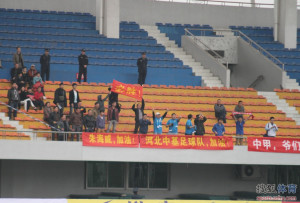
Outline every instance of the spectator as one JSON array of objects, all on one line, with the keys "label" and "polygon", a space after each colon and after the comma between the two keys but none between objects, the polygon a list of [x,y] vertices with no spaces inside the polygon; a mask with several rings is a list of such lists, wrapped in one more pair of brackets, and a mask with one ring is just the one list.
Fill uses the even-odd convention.
[{"label": "spectator", "polygon": [[218,119],[223,119],[223,122],[226,123],[226,115],[227,113],[225,107],[221,102],[221,99],[218,99],[217,102],[214,107],[215,113],[215,117]]},{"label": "spectator", "polygon": [[79,108],[81,113],[82,119],[83,117],[83,116],[86,112],[86,108],[83,106],[81,101],[79,102],[78,103],[78,107],[76,108]]},{"label": "spectator", "polygon": [[82,49],[81,51],[81,55],[78,56],[79,66],[78,82],[81,83],[81,78],[83,74],[84,77],[84,82],[88,81],[87,80],[87,72],[88,58],[86,54],[85,53],[85,49]]},{"label": "spectator", "polygon": [[118,109],[117,104],[116,102],[113,102],[111,107],[109,107],[107,115],[107,119],[109,124],[107,131],[107,133],[109,133],[113,125],[113,129],[112,132],[115,133],[116,129],[116,127],[119,121],[119,117],[120,109]]},{"label": "spectator", "polygon": [[92,110],[89,110],[88,113],[88,115],[84,116],[83,119],[83,123],[85,128],[85,132],[95,132],[96,126],[96,120],[93,115],[92,112]]},{"label": "spectator", "polygon": [[28,75],[31,85],[33,81],[33,77],[37,74],[37,71],[34,64],[33,63],[28,71]]},{"label": "spectator", "polygon": [[222,119],[218,119],[218,123],[217,123],[213,126],[212,131],[214,132],[216,136],[223,136],[225,132],[225,128],[223,124],[223,120]]},{"label": "spectator", "polygon": [[196,130],[195,135],[199,135],[203,136],[205,133],[205,128],[204,123],[205,123],[207,119],[204,115],[200,114],[201,115],[197,115],[195,121],[194,119],[194,123]]},{"label": "spectator", "polygon": [[[53,111],[51,114],[50,112],[49,123],[52,127],[55,127],[50,129],[53,131],[57,131],[56,129],[58,128],[57,123],[58,125],[58,120],[59,122],[61,115],[60,117],[59,108],[56,106],[55,106]],[[52,133],[52,141],[56,140],[55,139],[55,137],[56,133]]]},{"label": "spectator", "polygon": [[34,96],[31,88],[28,88],[28,91],[26,91],[24,85],[21,89],[20,94],[19,92],[20,98],[20,104],[23,104],[24,106],[24,110],[28,112],[29,108],[29,106],[31,106],[35,109],[33,110],[37,110],[37,109],[34,104],[32,100],[34,100]]},{"label": "spectator", "polygon": [[14,64],[18,64],[18,68],[22,69],[24,67],[24,63],[23,56],[21,52],[21,48],[19,47],[17,47],[17,51],[16,52],[13,56],[13,62]]},{"label": "spectator", "polygon": [[50,105],[50,102],[46,102],[44,110],[44,113],[43,120],[49,124],[50,124],[50,116],[52,112],[52,109]]},{"label": "spectator", "polygon": [[28,76],[27,69],[26,67],[23,67],[22,71],[22,75],[25,81],[25,84],[29,84],[29,80]]},{"label": "spectator", "polygon": [[140,134],[147,134],[148,132],[148,126],[152,124],[151,123],[148,118],[147,114],[144,114],[142,119],[138,122],[140,122]]},{"label": "spectator", "polygon": [[[12,87],[9,91],[8,89],[7,99],[8,97],[8,105],[10,106],[9,108],[8,117],[9,115],[9,120],[12,120],[16,118],[17,117],[17,113],[18,105],[20,101],[20,96],[18,90],[17,92],[18,87],[16,83],[14,83],[13,82]],[[12,112],[13,114],[13,119],[12,116]],[[15,109],[12,109],[13,108]]]},{"label": "spectator", "polygon": [[2,62],[0,58],[0,69],[4,68],[2,66]]},{"label": "spectator", "polygon": [[23,86],[24,88],[26,84],[24,79],[23,76],[22,72],[21,71],[14,82],[16,82],[18,86],[19,91]]},{"label": "spectator", "polygon": [[34,103],[37,108],[38,106],[41,111],[44,106],[44,101],[43,103],[44,95],[42,91],[42,89],[40,86],[38,89],[34,94]]},{"label": "spectator", "polygon": [[[75,108],[75,112],[71,114],[70,119],[70,125],[72,125],[72,131],[75,132],[82,132],[82,127],[83,123],[81,113],[79,108]],[[71,141],[75,140],[74,139],[74,135],[75,135],[73,132],[71,135]],[[76,134],[77,139],[77,141],[79,141],[80,135],[81,134]]]},{"label": "spectator", "polygon": [[78,84],[74,83],[72,85],[72,90],[69,91],[69,95],[70,107],[70,116],[73,112],[74,108],[77,108],[78,106],[79,101],[80,103],[80,99],[79,92],[75,89],[77,89],[77,85]]},{"label": "spectator", "polygon": [[134,134],[137,134],[138,131],[140,126],[140,120],[143,118],[145,105],[144,99],[142,99],[142,104],[135,102],[135,104],[133,104],[132,109],[134,111],[135,115],[135,125]]},{"label": "spectator", "polygon": [[118,103],[118,93],[112,92],[111,91],[111,86],[108,88],[109,92],[109,108],[111,106],[113,102],[114,102]]},{"label": "spectator", "polygon": [[240,117],[236,118],[234,115],[233,117],[235,121],[236,125],[236,136],[241,138],[236,138],[236,145],[242,145],[243,143],[244,127],[245,122],[252,116],[250,114],[249,117],[245,119],[242,118],[244,117]]},{"label": "spectator", "polygon": [[64,111],[64,107],[67,107],[67,102],[66,91],[64,89],[64,84],[62,83],[61,82],[58,89],[56,89],[54,99],[54,104],[55,104],[59,107],[60,111],[61,116],[62,115]]},{"label": "spectator", "polygon": [[186,126],[185,135],[193,135],[194,131],[195,131],[195,127],[192,123],[192,121],[193,115],[191,114],[188,115],[188,121],[187,119]]},{"label": "spectator", "polygon": [[100,113],[97,118],[96,123],[97,132],[102,133],[104,132],[105,126],[105,116],[104,111],[100,111]]},{"label": "spectator", "polygon": [[182,117],[180,115],[180,117],[178,120],[176,114],[174,113],[173,112],[172,117],[167,123],[166,126],[169,127],[169,131],[168,134],[173,135],[177,135],[178,133],[178,124],[180,121]]},{"label": "spectator", "polygon": [[[239,112],[244,113],[245,111],[243,104],[243,103],[244,102],[240,101],[239,100],[238,105],[236,105],[234,110],[235,112]],[[236,119],[240,117],[243,117],[243,114],[235,114]]]},{"label": "spectator", "polygon": [[39,82],[42,84],[43,84],[43,81],[41,77],[39,72],[37,72],[35,76],[33,78],[33,83],[32,81],[33,85],[34,85]]},{"label": "spectator", "polygon": [[162,117],[161,115],[158,111],[157,113],[153,112],[155,111],[153,108],[152,113],[153,117],[154,133],[155,134],[162,134],[162,122],[163,120],[166,116],[168,112],[168,108]]},{"label": "spectator", "polygon": [[50,62],[51,56],[50,58],[49,52],[50,50],[49,49],[45,49],[45,53],[40,57],[41,71],[42,80],[45,81],[45,74],[46,76],[46,81],[49,81],[50,75]]},{"label": "spectator", "polygon": [[138,84],[142,85],[145,84],[145,81],[147,73],[147,67],[148,59],[146,58],[146,54],[144,51],[142,54],[142,57],[137,60],[138,71],[139,75],[138,80]]},{"label": "spectator", "polygon": [[265,137],[276,137],[276,132],[278,131],[278,127],[277,126],[274,122],[275,118],[274,117],[270,117],[270,122],[268,124],[267,123],[265,127],[266,133]]},{"label": "spectator", "polygon": [[[67,121],[66,116],[67,115],[62,115],[60,120],[57,125],[59,130],[63,132],[69,132],[70,130],[69,122]],[[58,141],[68,140],[68,133],[58,133]]]},{"label": "spectator", "polygon": [[12,68],[10,73],[11,77],[11,82],[13,82],[11,83],[16,82],[17,76],[20,75],[18,74],[22,72],[22,69],[20,69],[18,64],[15,64],[14,68]]},{"label": "spectator", "polygon": [[100,106],[98,102],[95,102],[94,107],[92,110],[92,113],[95,119],[97,119],[97,118],[100,113]]},{"label": "spectator", "polygon": [[110,94],[110,93],[103,99],[102,100],[102,95],[99,95],[98,97],[99,109],[100,111],[104,111],[105,113],[105,109],[104,102],[109,98]]}]

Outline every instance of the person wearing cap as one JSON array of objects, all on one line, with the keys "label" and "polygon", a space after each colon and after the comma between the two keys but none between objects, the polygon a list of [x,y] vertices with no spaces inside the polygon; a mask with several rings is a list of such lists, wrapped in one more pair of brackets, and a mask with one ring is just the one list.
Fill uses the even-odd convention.
[{"label": "person wearing cap", "polygon": [[173,112],[172,117],[167,123],[166,126],[167,128],[168,126],[169,130],[168,134],[173,135],[177,135],[178,133],[178,124],[180,121],[182,117],[180,115],[180,118],[178,119],[176,114],[174,113]]},{"label": "person wearing cap", "polygon": [[152,124],[151,123],[148,118],[147,114],[143,114],[143,117],[140,121],[139,119],[140,126],[139,133],[142,134],[147,134],[148,132],[148,126]]},{"label": "person wearing cap", "polygon": [[62,83],[60,83],[59,88],[56,89],[54,96],[54,101],[53,103],[59,107],[60,113],[62,115],[64,111],[64,107],[67,107],[67,102],[66,91],[64,89],[64,84]]},{"label": "person wearing cap", "polygon": [[45,49],[45,53],[43,55],[42,54],[40,58],[41,70],[41,76],[43,80],[44,82],[45,80],[45,74],[46,76],[46,81],[49,81],[50,75],[50,60],[51,58],[49,54],[49,49]]},{"label": "person wearing cap", "polygon": [[162,134],[162,122],[163,120],[166,116],[168,112],[168,108],[162,117],[161,114],[158,112],[155,113],[155,112],[154,108],[152,111],[153,117],[154,133],[155,134]]},{"label": "person wearing cap", "polygon": [[145,84],[145,81],[147,73],[147,67],[148,59],[146,58],[146,54],[147,53],[143,52],[141,57],[137,60],[138,72],[139,73],[138,80],[138,84],[142,85]]},{"label": "person wearing cap", "polygon": [[18,64],[18,68],[22,69],[24,67],[24,63],[23,56],[21,52],[21,47],[17,47],[16,50],[16,52],[13,56],[13,64]]},{"label": "person wearing cap", "polygon": [[84,77],[84,82],[87,82],[87,72],[88,58],[86,54],[85,53],[85,49],[83,49],[82,48],[81,53],[78,57],[79,65],[79,67],[78,82],[81,83],[81,78],[83,74]]},{"label": "person wearing cap", "polygon": [[191,114],[188,115],[188,121],[187,119],[186,126],[185,135],[193,135],[194,131],[195,131],[195,127],[192,123],[192,121],[193,115]]},{"label": "person wearing cap", "polygon": [[78,106],[79,101],[80,103],[80,99],[79,92],[75,89],[77,89],[77,85],[78,84],[74,83],[72,85],[72,90],[69,91],[69,98],[70,110],[69,114],[71,115],[73,112],[74,108],[77,108]]},{"label": "person wearing cap", "polygon": [[37,71],[34,64],[33,63],[28,71],[29,84],[30,82],[31,86],[33,82],[33,78],[37,73]]},{"label": "person wearing cap", "polygon": [[133,104],[132,109],[134,111],[135,115],[135,125],[134,134],[137,134],[138,131],[140,126],[140,120],[143,118],[145,105],[144,99],[142,99],[142,104],[135,102],[135,104]]}]

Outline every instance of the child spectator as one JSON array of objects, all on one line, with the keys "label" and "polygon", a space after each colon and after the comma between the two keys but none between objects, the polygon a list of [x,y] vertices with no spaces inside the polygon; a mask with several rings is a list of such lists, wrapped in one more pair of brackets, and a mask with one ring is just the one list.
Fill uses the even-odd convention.
[{"label": "child spectator", "polygon": [[218,123],[217,123],[213,126],[212,131],[214,132],[216,136],[223,136],[225,132],[225,128],[223,124],[223,120],[222,119],[218,119]]},{"label": "child spectator", "polygon": [[194,131],[195,131],[195,127],[192,123],[192,121],[193,115],[191,114],[188,115],[188,121],[187,119],[186,126],[185,135],[193,135]]},{"label": "child spectator", "polygon": [[100,111],[100,113],[97,118],[96,123],[97,132],[102,133],[104,132],[105,126],[105,116],[104,111]]},{"label": "child spectator", "polygon": [[37,82],[41,82],[39,83],[43,84],[43,81],[41,77],[39,72],[37,72],[37,73],[33,78],[33,84],[34,86]]},{"label": "child spectator", "polygon": [[169,131],[168,134],[173,135],[177,135],[178,133],[178,124],[180,121],[182,117],[180,116],[179,120],[178,118],[177,120],[177,116],[174,112],[172,115],[172,118],[167,122],[166,127],[169,127]]},{"label": "child spectator", "polygon": [[155,112],[154,108],[152,111],[153,117],[154,133],[155,134],[162,134],[162,122],[163,120],[166,116],[168,112],[168,108],[162,117],[161,114],[158,112],[155,113],[154,110]]}]

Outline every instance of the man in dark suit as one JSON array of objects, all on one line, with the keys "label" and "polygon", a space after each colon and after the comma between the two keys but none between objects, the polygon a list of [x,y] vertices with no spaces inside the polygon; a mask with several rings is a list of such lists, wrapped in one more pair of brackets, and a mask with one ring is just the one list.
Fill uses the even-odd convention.
[{"label": "man in dark suit", "polygon": [[78,82],[81,83],[81,78],[83,74],[84,76],[84,82],[88,81],[87,80],[87,72],[88,58],[86,54],[85,53],[85,49],[83,49],[82,48],[81,53],[78,57],[79,67]]},{"label": "man in dark suit", "polygon": [[133,103],[132,109],[135,113],[135,126],[134,133],[136,134],[138,132],[140,125],[140,121],[143,117],[144,113],[145,103],[143,99],[142,100],[142,104],[138,103],[137,105],[137,101],[134,105]]},{"label": "man in dark suit", "polygon": [[60,111],[60,115],[62,116],[64,111],[64,107],[67,107],[67,102],[66,91],[64,89],[64,84],[62,83],[61,82],[58,89],[56,89],[54,97],[54,105],[55,103],[58,107]]},{"label": "man in dark suit", "polygon": [[45,81],[45,74],[46,76],[46,81],[49,81],[50,73],[50,60],[49,49],[45,49],[45,53],[40,57],[41,71],[41,76],[43,81]]},{"label": "man in dark suit", "polygon": [[80,102],[80,98],[79,93],[76,89],[77,89],[77,84],[75,83],[73,83],[72,86],[73,89],[69,91],[70,108],[70,115],[74,112],[72,111],[78,107],[78,103]]},{"label": "man in dark suit", "polygon": [[137,60],[138,71],[139,75],[138,80],[138,84],[142,85],[145,84],[145,81],[147,73],[147,67],[148,59],[146,58],[146,54],[144,51],[142,54],[142,57]]}]

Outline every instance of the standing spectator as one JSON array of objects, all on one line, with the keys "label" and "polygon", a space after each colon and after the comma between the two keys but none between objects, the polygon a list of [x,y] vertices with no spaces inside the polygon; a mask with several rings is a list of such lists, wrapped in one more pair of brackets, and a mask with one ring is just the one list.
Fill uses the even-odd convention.
[{"label": "standing spectator", "polygon": [[22,69],[24,67],[24,63],[23,56],[21,52],[21,48],[19,47],[17,47],[17,51],[16,52],[13,56],[13,62],[14,64],[18,64],[18,68]]},{"label": "standing spectator", "polygon": [[[243,104],[243,103],[244,102],[240,101],[239,100],[238,105],[236,105],[234,110],[235,112],[239,112],[244,113],[245,111]],[[243,114],[236,114],[235,116],[236,118],[243,117]]]},{"label": "standing spectator", "polygon": [[217,119],[221,118],[219,119],[223,119],[223,122],[226,123],[226,114],[227,114],[225,106],[222,104],[221,99],[218,99],[217,102],[214,107],[215,112],[215,116]]},{"label": "standing spectator", "polygon": [[191,114],[188,115],[188,121],[187,119],[186,126],[185,135],[193,135],[194,131],[195,131],[195,127],[192,123],[192,121],[193,115]]},{"label": "standing spectator", "polygon": [[2,62],[0,58],[0,69],[4,68],[2,66]]},{"label": "standing spectator", "polygon": [[[69,122],[67,121],[66,116],[67,115],[62,115],[60,120],[57,125],[59,130],[63,132],[69,132],[70,130]],[[58,133],[58,141],[68,140],[68,133]]]},{"label": "standing spectator", "polygon": [[117,108],[117,103],[115,102],[113,102],[111,107],[109,107],[107,115],[107,120],[109,124],[107,131],[107,133],[109,133],[113,125],[113,129],[112,132],[115,133],[116,129],[116,127],[119,121],[119,117],[120,109]]},{"label": "standing spectator", "polygon": [[26,67],[23,67],[22,71],[22,75],[25,81],[25,84],[29,84],[29,80],[28,76],[27,69]]},{"label": "standing spectator", "polygon": [[54,99],[54,104],[55,104],[59,107],[60,111],[61,116],[62,115],[64,111],[64,107],[67,107],[67,102],[66,91],[64,89],[64,84],[62,83],[61,82],[58,89],[56,89]]},{"label": "standing spectator", "polygon": [[268,124],[267,123],[265,127],[266,133],[265,137],[276,137],[276,132],[278,131],[278,127],[277,126],[274,122],[275,118],[274,117],[270,117],[270,122]]},{"label": "standing spectator", "polygon": [[109,93],[109,108],[111,106],[113,102],[119,103],[118,102],[118,93],[112,92],[111,91],[111,87],[112,89],[111,85],[108,89]]},{"label": "standing spectator", "polygon": [[34,98],[34,95],[31,88],[28,88],[28,91],[25,90],[25,86],[24,88],[23,86],[19,94],[20,96],[20,104],[23,104],[24,106],[24,110],[28,112],[30,104],[34,109],[34,110],[38,110],[37,109],[34,104],[33,102]]},{"label": "standing spectator", "polygon": [[[18,87],[16,83],[13,83],[12,86],[13,87],[9,90],[8,91],[7,97],[9,101],[8,102],[9,107],[10,105],[8,115],[9,116],[9,120],[13,120],[12,115],[12,111],[13,113],[13,117],[15,118],[17,117],[17,113],[18,105],[20,101],[20,97],[19,93],[17,89],[18,89]],[[12,109],[13,108],[15,109]]]},{"label": "standing spectator", "polygon": [[51,56],[50,58],[49,52],[50,50],[49,49],[45,49],[45,53],[40,57],[41,71],[42,80],[45,81],[45,74],[46,76],[46,81],[49,81],[50,75],[50,62]]},{"label": "standing spectator", "polygon": [[96,120],[93,115],[92,112],[92,110],[89,110],[88,113],[88,115],[84,116],[83,119],[83,123],[85,128],[85,132],[95,132],[96,126]]},{"label": "standing spectator", "polygon": [[242,119],[244,118],[240,116],[239,118],[238,116],[238,120],[234,115],[233,117],[235,121],[236,125],[236,136],[240,137],[242,138],[236,138],[236,144],[238,145],[242,145],[243,143],[244,127],[245,122],[252,116],[250,114],[249,117],[245,119]]},{"label": "standing spectator", "polygon": [[15,82],[18,76],[22,71],[22,69],[20,69],[18,64],[14,64],[16,65],[11,69],[10,76],[11,74],[11,79],[12,83]]},{"label": "standing spectator", "polygon": [[96,123],[97,132],[102,133],[104,132],[105,126],[105,116],[104,111],[100,111],[100,113],[97,118]]},{"label": "standing spectator", "polygon": [[50,124],[50,116],[52,112],[52,109],[50,105],[50,102],[46,102],[44,110],[44,113],[43,120],[49,124]]},{"label": "standing spectator", "polygon": [[[58,120],[59,122],[61,115],[60,117],[59,108],[57,107],[58,106],[54,107],[54,109],[52,113],[50,113],[49,122],[49,124],[53,127],[55,127],[50,129],[54,132],[55,132],[58,126],[57,127]],[[55,139],[56,133],[52,133],[52,141],[56,140]]]},{"label": "standing spectator", "polygon": [[39,82],[42,84],[43,84],[43,81],[41,77],[39,72],[37,72],[35,76],[33,78],[33,83],[32,81],[33,85],[34,85]]},{"label": "standing spectator", "polygon": [[225,132],[225,128],[223,124],[223,120],[222,119],[218,119],[218,123],[217,123],[213,126],[212,131],[214,132],[216,136],[223,136]]},{"label": "standing spectator", "polygon": [[73,112],[74,108],[77,108],[78,106],[79,101],[80,103],[80,99],[79,92],[75,89],[77,89],[77,85],[78,84],[74,83],[72,85],[72,90],[69,91],[69,95],[70,107],[70,116]]},{"label": "standing spectator", "polygon": [[105,108],[104,103],[109,97],[111,93],[110,93],[103,99],[102,100],[102,95],[99,95],[98,97],[99,109],[100,111],[104,111],[105,113]]},{"label": "standing spectator", "polygon": [[142,85],[145,84],[145,81],[147,73],[147,67],[148,59],[146,58],[146,54],[144,51],[142,54],[142,57],[137,60],[138,72],[139,73],[138,80],[138,84]]},{"label": "standing spectator", "polygon": [[205,123],[207,119],[204,115],[200,114],[201,115],[197,115],[195,121],[194,119],[194,123],[196,130],[195,135],[199,135],[203,136],[205,133],[205,128],[204,123]]},{"label": "standing spectator", "polygon": [[79,65],[79,67],[78,82],[81,83],[81,78],[83,74],[84,77],[84,82],[88,81],[87,80],[87,72],[88,58],[86,54],[85,53],[85,49],[83,49],[82,48],[81,53],[78,57]]},{"label": "standing spectator", "polygon": [[169,127],[169,131],[168,134],[173,135],[177,135],[178,133],[178,124],[180,121],[182,117],[180,116],[179,120],[178,118],[177,120],[177,116],[174,112],[172,115],[172,118],[167,122],[166,126]]},{"label": "standing spectator", "polygon": [[154,109],[152,110],[153,122],[154,130],[154,134],[162,134],[162,122],[163,120],[166,116],[168,112],[168,108],[162,117],[161,115],[158,111],[156,114]]},{"label": "standing spectator", "polygon": [[138,103],[137,105],[137,100],[134,105],[133,103],[132,110],[134,111],[135,115],[135,125],[134,134],[137,134],[138,131],[140,126],[140,120],[143,118],[145,105],[144,99],[142,99],[142,104]]},{"label": "standing spectator", "polygon": [[86,108],[83,106],[81,100],[79,103],[78,101],[78,105],[77,108],[80,109],[80,112],[83,119],[83,116],[86,112]]},{"label": "standing spectator", "polygon": [[92,110],[92,113],[95,119],[97,119],[97,118],[100,113],[100,106],[98,102],[95,102],[94,107]]},{"label": "standing spectator", "polygon": [[[75,132],[82,132],[82,127],[83,123],[81,113],[79,108],[75,108],[75,112],[71,114],[70,119],[70,125],[72,125],[72,131]],[[74,132],[72,135],[71,133],[71,141],[75,140],[74,139],[74,134],[75,136]],[[77,138],[77,141],[79,141],[80,135],[78,134],[76,134]]]},{"label": "standing spectator", "polygon": [[44,106],[44,101],[43,103],[44,95],[42,91],[42,88],[40,87],[38,87],[38,89],[34,94],[34,103],[37,108],[38,106],[41,111]]},{"label": "standing spectator", "polygon": [[151,123],[148,118],[147,114],[144,114],[142,119],[138,122],[140,122],[140,134],[147,134],[148,132],[148,126],[152,124]]}]

